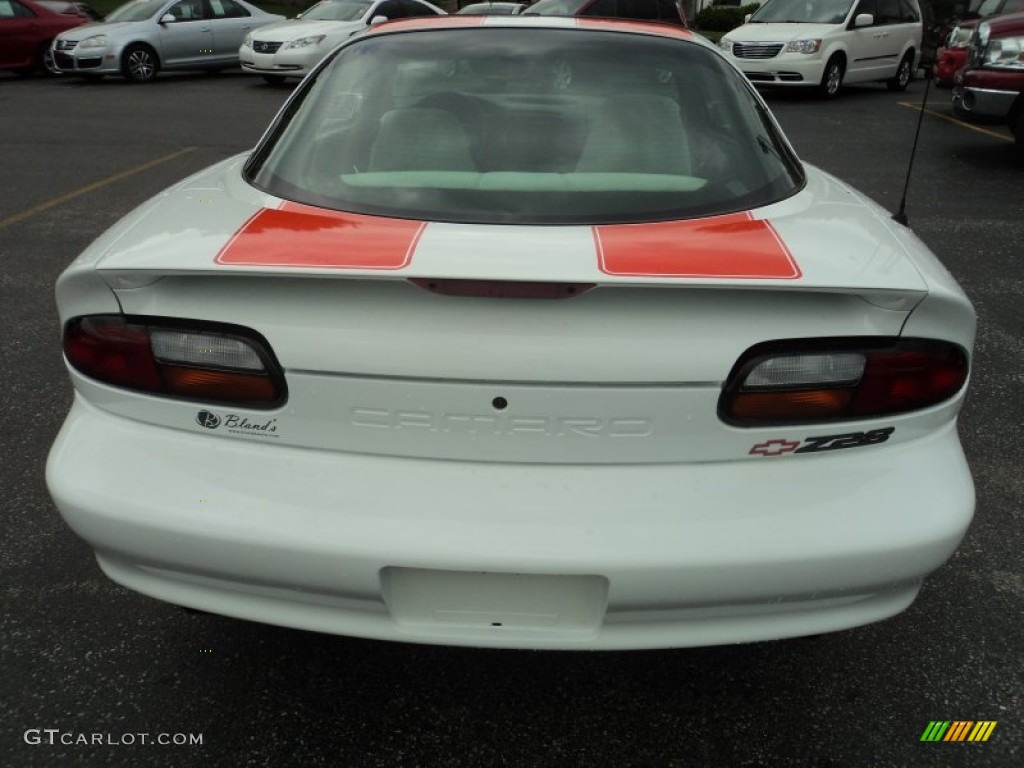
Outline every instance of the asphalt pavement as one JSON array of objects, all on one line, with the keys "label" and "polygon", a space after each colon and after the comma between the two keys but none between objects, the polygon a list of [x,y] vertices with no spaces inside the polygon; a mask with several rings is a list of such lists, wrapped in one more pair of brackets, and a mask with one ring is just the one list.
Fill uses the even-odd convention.
[{"label": "asphalt pavement", "polygon": [[[974,371],[960,427],[979,495],[976,519],[953,560],[930,577],[910,610],[884,623],[816,638],[705,649],[619,653],[510,652],[407,645],[334,637],[187,613],[115,586],[100,573],[89,549],[67,529],[47,496],[43,476],[46,454],[70,404],[71,390],[61,358],[53,282],[62,269],[105,228],[163,187],[207,165],[252,146],[289,93],[238,73],[165,76],[150,86],[130,86],[113,78],[93,85],[67,79],[20,79],[0,73],[0,365],[5,381],[0,393],[0,589],[0,766],[239,766],[1018,766],[1024,764],[1024,580],[1022,340],[1024,336],[1024,168],[1003,128],[970,129],[951,120],[948,90],[931,93],[907,203],[910,225],[954,274],[976,305],[980,319]],[[892,211],[899,201],[924,85],[916,81],[904,95],[873,86],[850,88],[834,103],[792,94],[768,94],[769,102],[801,157],[853,184]],[[985,743],[921,742],[921,735],[934,720],[997,721]],[[907,478],[909,495],[927,478]]]}]

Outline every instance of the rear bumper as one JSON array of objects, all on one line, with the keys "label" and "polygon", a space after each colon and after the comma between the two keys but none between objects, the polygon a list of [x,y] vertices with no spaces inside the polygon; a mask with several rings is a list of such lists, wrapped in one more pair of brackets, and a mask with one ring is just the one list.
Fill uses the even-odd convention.
[{"label": "rear bumper", "polygon": [[378,457],[230,441],[142,424],[107,414],[77,399],[48,459],[46,480],[67,523],[96,549],[101,567],[114,581],[159,599],[241,618],[325,632],[391,640],[498,647],[605,649],[708,645],[813,634],[869,623],[897,613],[911,604],[924,575],[943,564],[961,540],[973,512],[973,488],[953,423],[926,439],[824,455],[725,463],[615,466],[511,465]]}]

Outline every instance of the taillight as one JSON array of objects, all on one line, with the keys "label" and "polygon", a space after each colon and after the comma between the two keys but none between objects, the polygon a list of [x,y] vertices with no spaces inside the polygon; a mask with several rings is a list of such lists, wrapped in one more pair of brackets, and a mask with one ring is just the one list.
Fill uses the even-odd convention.
[{"label": "taillight", "polygon": [[740,359],[731,373],[719,402],[719,415],[724,421],[737,426],[763,426],[851,420],[903,413],[930,407],[952,398],[964,385],[969,371],[966,351],[954,344],[932,340],[910,339],[843,339],[839,340],[802,340],[761,344],[748,350]]},{"label": "taillight", "polygon": [[95,315],[76,318],[67,323],[64,333],[64,353],[69,363],[82,374],[105,383],[147,393],[213,403],[242,405],[252,408],[271,408],[280,405],[286,397],[284,377],[266,342],[250,329],[216,324],[198,325],[188,322],[157,318],[129,318],[117,315]]}]

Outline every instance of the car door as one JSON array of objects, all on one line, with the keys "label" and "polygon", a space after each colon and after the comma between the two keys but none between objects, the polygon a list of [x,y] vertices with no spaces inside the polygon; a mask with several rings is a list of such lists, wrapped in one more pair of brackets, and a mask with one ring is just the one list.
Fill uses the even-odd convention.
[{"label": "car door", "polygon": [[871,26],[848,29],[848,63],[844,79],[847,83],[877,79],[880,75],[876,74],[884,70],[885,46],[883,38],[885,30],[880,28],[878,12],[881,0],[860,0],[850,20],[851,28],[858,14],[871,14],[874,18],[874,22]]},{"label": "car door", "polygon": [[901,57],[908,34],[912,34],[912,24],[904,24],[900,0],[876,0],[875,28],[880,34],[878,51],[874,73],[878,77],[892,77],[895,73]]},{"label": "car door", "polygon": [[42,40],[41,22],[30,9],[16,0],[0,0],[0,68],[18,68],[32,66],[37,39]]},{"label": "car door", "polygon": [[159,40],[162,67],[176,67],[196,65],[212,59],[213,39],[211,23],[207,16],[204,0],[181,0],[169,8],[167,12],[176,18],[173,22],[159,25]]},{"label": "car door", "polygon": [[253,18],[248,10],[233,0],[208,0],[213,34],[213,58],[219,63],[238,64],[238,51],[245,37],[254,27]]}]

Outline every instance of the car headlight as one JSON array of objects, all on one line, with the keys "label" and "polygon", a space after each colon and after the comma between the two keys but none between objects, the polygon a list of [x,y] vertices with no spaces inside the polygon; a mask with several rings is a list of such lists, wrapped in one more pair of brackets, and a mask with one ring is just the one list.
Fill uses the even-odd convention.
[{"label": "car headlight", "polygon": [[324,40],[325,35],[316,35],[297,39],[286,44],[281,48],[290,49],[303,48],[316,46]]},{"label": "car headlight", "polygon": [[723,36],[718,42],[718,46],[722,49],[728,51],[732,50],[733,41]]},{"label": "car headlight", "polygon": [[246,47],[252,48],[252,34],[250,33],[245,36],[242,45]]},{"label": "car headlight", "polygon": [[960,48],[968,46],[973,30],[970,28],[963,28],[959,26],[955,26],[948,36],[945,44],[947,48]]},{"label": "car headlight", "polygon": [[791,41],[787,44],[785,49],[787,53],[814,54],[821,50],[822,39],[804,39],[800,40]]},{"label": "car headlight", "polygon": [[991,39],[984,53],[984,66],[1018,70],[1024,70],[1024,36]]},{"label": "car headlight", "polygon": [[98,35],[89,37],[81,41],[78,45],[79,48],[101,48],[106,47],[108,43],[108,39],[106,35]]}]

